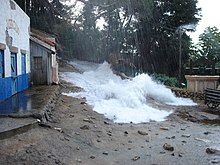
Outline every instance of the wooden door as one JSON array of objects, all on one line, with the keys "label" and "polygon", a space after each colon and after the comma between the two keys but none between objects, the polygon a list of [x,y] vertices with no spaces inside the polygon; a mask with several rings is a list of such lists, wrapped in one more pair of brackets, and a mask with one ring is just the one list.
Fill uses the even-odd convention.
[{"label": "wooden door", "polygon": [[33,81],[33,82],[35,85],[39,85],[46,84],[47,80],[45,76],[47,74],[43,73],[45,72],[44,69],[45,66],[43,66],[43,59],[40,55],[39,57],[33,57],[34,65]]}]

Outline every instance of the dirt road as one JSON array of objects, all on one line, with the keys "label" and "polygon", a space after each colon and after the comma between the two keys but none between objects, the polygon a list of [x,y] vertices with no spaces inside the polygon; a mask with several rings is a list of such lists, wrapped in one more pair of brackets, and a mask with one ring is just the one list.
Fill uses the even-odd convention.
[{"label": "dirt road", "polygon": [[51,121],[36,127],[22,134],[17,135],[7,139],[0,140],[0,165],[14,164],[19,165],[52,165],[56,164],[71,165],[157,165],[197,165],[220,164],[220,132],[219,125],[215,122],[210,125],[211,121],[218,121],[219,113],[209,113],[209,111],[204,105],[200,105],[193,107],[170,107],[175,112],[168,117],[166,121],[162,122],[154,122],[138,124],[117,124],[105,118],[104,116],[93,111],[91,107],[87,104],[85,99],[78,99],[62,95],[63,92],[76,91],[81,89],[65,82],[61,80],[60,91],[56,104],[51,116]]}]

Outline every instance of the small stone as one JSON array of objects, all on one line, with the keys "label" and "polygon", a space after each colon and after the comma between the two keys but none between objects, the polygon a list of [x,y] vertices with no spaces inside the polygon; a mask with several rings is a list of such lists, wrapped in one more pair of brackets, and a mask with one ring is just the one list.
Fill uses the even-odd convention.
[{"label": "small stone", "polygon": [[219,160],[217,159],[212,159],[214,160],[211,160],[211,163],[215,164],[213,163],[219,163]]},{"label": "small stone", "polygon": [[171,156],[175,156],[174,152],[173,154],[172,152]]},{"label": "small stone", "polygon": [[84,122],[93,123],[94,123],[92,120],[88,119],[83,119]]},{"label": "small stone", "polygon": [[167,127],[160,127],[161,130],[169,130],[169,128]]},{"label": "small stone", "polygon": [[174,151],[174,147],[169,144],[165,143],[163,146],[164,149],[170,151]]},{"label": "small stone", "polygon": [[170,136],[172,137],[166,137],[166,139],[175,139],[175,136]]},{"label": "small stone", "polygon": [[140,159],[140,156],[134,156],[136,157],[132,158],[133,161],[138,161],[136,160]]},{"label": "small stone", "polygon": [[95,156],[93,155],[90,156],[91,159],[95,159]]},{"label": "small stone", "polygon": [[75,131],[75,135],[80,135],[80,133],[76,132]]},{"label": "small stone", "polygon": [[112,133],[108,132],[107,131],[107,135],[112,136]]},{"label": "small stone", "polygon": [[55,127],[54,129],[60,132],[61,133],[63,133],[63,130],[60,128]]},{"label": "small stone", "polygon": [[79,104],[86,105],[87,103],[83,101]]},{"label": "small stone", "polygon": [[180,157],[183,157],[182,154],[177,155]]},{"label": "small stone", "polygon": [[144,136],[149,134],[147,132],[138,130],[138,132],[139,134]]},{"label": "small stone", "polygon": [[216,150],[212,148],[207,148],[206,151],[207,154],[215,154],[216,152]]},{"label": "small stone", "polygon": [[89,126],[87,125],[83,125],[85,126],[80,127],[80,129],[85,130],[89,130]]},{"label": "small stone", "polygon": [[128,132],[126,131],[123,133],[126,135],[128,135]]},{"label": "small stone", "polygon": [[188,134],[183,134],[182,137],[184,137],[188,138],[192,135]]},{"label": "small stone", "polygon": [[128,143],[132,143],[131,139],[130,141],[129,139]]},{"label": "small stone", "polygon": [[105,121],[104,120],[104,124],[109,125],[110,125],[109,122]]},{"label": "small stone", "polygon": [[208,135],[213,133],[206,131],[208,132],[204,132],[205,135]]},{"label": "small stone", "polygon": [[76,115],[73,114],[68,115],[72,118]]},{"label": "small stone", "polygon": [[59,159],[56,159],[55,162],[57,164],[61,163]]},{"label": "small stone", "polygon": [[75,160],[79,163],[82,163],[82,160],[81,159],[77,159]]},{"label": "small stone", "polygon": [[103,152],[104,155],[108,155],[109,153],[106,151]]},{"label": "small stone", "polygon": [[97,142],[101,142],[101,140],[99,139],[97,139]]}]

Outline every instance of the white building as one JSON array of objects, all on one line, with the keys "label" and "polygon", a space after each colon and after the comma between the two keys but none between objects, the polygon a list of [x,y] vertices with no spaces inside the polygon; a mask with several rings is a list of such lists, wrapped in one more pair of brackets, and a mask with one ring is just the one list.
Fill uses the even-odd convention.
[{"label": "white building", "polygon": [[29,17],[25,13],[13,0],[1,0],[1,4],[0,11],[1,14],[0,19],[0,89],[0,102],[21,91],[28,88],[28,81],[30,74],[30,53],[29,49],[30,45],[29,42],[30,34],[29,36],[30,21]]}]

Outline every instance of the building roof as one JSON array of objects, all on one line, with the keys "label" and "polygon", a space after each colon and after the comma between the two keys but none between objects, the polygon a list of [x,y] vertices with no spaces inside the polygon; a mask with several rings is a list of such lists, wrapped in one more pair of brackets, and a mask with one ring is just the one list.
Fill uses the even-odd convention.
[{"label": "building roof", "polygon": [[50,35],[46,33],[35,29],[31,29],[30,35],[30,39],[35,42],[48,49],[54,52],[56,51],[55,46],[56,44],[55,37],[53,37]]}]

